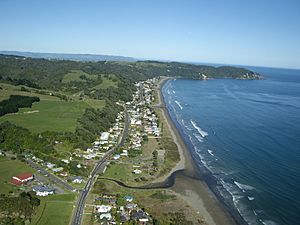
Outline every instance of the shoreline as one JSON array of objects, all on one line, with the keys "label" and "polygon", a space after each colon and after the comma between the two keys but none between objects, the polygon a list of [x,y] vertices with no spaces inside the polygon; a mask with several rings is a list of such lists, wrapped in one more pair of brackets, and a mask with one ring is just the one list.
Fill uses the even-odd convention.
[{"label": "shoreline", "polygon": [[163,181],[176,171],[182,170],[182,174],[178,174],[175,178],[175,183],[170,189],[172,190],[183,199],[187,201],[205,220],[209,224],[215,225],[217,224],[228,225],[237,224],[234,219],[229,213],[226,208],[209,187],[206,182],[201,179],[201,172],[197,167],[188,147],[172,119],[166,106],[162,92],[162,88],[165,82],[173,78],[164,78],[159,82],[157,90],[159,101],[158,105],[162,112],[163,116],[167,123],[174,141],[177,145],[180,156],[180,160],[174,168],[166,175],[161,177],[154,181],[155,182]]}]

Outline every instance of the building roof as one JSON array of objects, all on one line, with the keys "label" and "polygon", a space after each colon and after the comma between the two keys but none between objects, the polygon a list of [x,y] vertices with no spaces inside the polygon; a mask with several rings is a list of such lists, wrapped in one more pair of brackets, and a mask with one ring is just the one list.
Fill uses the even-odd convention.
[{"label": "building roof", "polygon": [[24,172],[26,173],[17,174],[19,175],[13,176],[21,180],[24,180],[29,178],[33,176],[33,174],[28,172]]},{"label": "building roof", "polygon": [[53,187],[45,185],[37,185],[32,187],[33,191],[42,192],[53,192],[55,189]]},{"label": "building roof", "polygon": [[23,184],[24,183],[20,181],[12,178],[10,181],[11,184],[16,185],[18,186]]}]

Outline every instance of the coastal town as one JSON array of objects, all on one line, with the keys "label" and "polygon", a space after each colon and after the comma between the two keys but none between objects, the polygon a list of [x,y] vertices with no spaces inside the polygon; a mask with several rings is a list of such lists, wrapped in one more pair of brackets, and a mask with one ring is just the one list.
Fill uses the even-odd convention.
[{"label": "coastal town", "polygon": [[[73,174],[70,165],[76,168],[76,171],[87,170],[98,161],[105,160],[101,169],[97,172],[98,176],[122,179],[118,176],[115,177],[110,175],[111,171],[120,170],[119,166],[126,168],[126,182],[129,184],[133,182],[137,184],[142,184],[147,183],[154,179],[158,176],[159,167],[164,163],[165,157],[165,149],[159,149],[158,143],[162,135],[161,125],[157,112],[152,106],[157,96],[155,95],[159,79],[154,78],[148,80],[136,83],[136,91],[133,96],[131,102],[118,102],[118,104],[125,108],[128,115],[128,121],[125,121],[125,112],[119,112],[114,124],[108,131],[100,133],[98,139],[94,141],[90,148],[82,150],[78,149],[69,154],[69,156],[53,161],[45,161],[32,154],[26,154],[23,159],[31,168],[35,170],[35,173],[24,171],[11,177],[10,184],[17,187],[21,191],[33,191],[37,196],[42,198],[47,196],[56,195],[72,192],[81,192],[90,180],[89,176]],[[135,221],[141,224],[153,224],[152,216],[134,201],[134,196],[129,194],[121,195],[117,193],[100,193],[91,201],[93,219],[95,223],[106,224],[122,224],[126,222]],[[121,147],[116,147],[124,135],[125,123],[128,122],[128,129],[124,143]],[[150,148],[148,146],[146,154],[144,148],[151,140],[151,144],[157,143]],[[55,139],[55,145],[63,145],[61,141]]]}]

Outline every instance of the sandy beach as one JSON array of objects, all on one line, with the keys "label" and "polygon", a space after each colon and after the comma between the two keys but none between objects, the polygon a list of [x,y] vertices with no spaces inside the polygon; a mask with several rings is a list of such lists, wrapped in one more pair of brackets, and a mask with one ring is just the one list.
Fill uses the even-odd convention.
[{"label": "sandy beach", "polygon": [[180,155],[180,160],[170,173],[162,177],[158,178],[155,182],[159,182],[165,180],[169,175],[178,170],[184,170],[183,174],[176,176],[174,185],[171,189],[179,196],[187,202],[192,207],[196,210],[198,214],[202,216],[208,224],[213,225],[223,224],[222,225],[236,224],[232,218],[204,181],[201,180],[201,172],[196,166],[187,146],[186,145],[172,120],[171,119],[166,107],[164,101],[161,91],[161,89],[164,84],[169,78],[165,78],[160,81],[157,91],[158,93],[159,102],[158,107],[162,110],[164,119],[167,121],[168,126],[170,130],[175,143],[177,144]]}]

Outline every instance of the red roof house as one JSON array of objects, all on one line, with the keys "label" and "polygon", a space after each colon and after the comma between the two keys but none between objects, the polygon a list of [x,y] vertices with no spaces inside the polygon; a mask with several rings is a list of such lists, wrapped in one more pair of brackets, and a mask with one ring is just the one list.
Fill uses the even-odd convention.
[{"label": "red roof house", "polygon": [[19,185],[18,186],[23,184],[31,180],[33,180],[33,178],[34,178],[32,173],[24,173],[17,175],[12,177],[12,178],[10,182],[15,185]]}]

